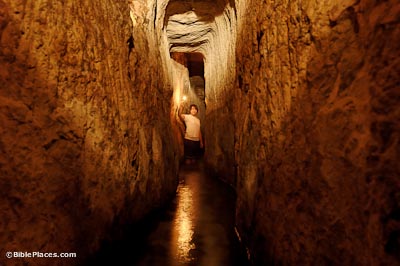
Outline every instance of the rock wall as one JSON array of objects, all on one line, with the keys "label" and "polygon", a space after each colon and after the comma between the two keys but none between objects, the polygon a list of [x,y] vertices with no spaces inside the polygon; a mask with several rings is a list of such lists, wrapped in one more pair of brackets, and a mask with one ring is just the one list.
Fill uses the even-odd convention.
[{"label": "rock wall", "polygon": [[237,49],[237,88],[234,93],[235,137],[235,155],[238,177],[236,185],[238,194],[237,209],[238,229],[252,254],[252,260],[260,265],[400,265],[400,192],[399,173],[400,86],[400,31],[399,22],[400,6],[398,1],[250,1],[245,9],[240,10]]},{"label": "rock wall", "polygon": [[236,65],[235,57],[236,41],[236,25],[235,4],[231,1],[226,0],[220,2],[221,10],[214,14],[215,18],[212,24],[212,33],[209,37],[204,55],[206,118],[204,122],[205,156],[205,161],[210,171],[214,174],[228,183],[235,183],[235,162],[233,146],[234,146],[234,119],[232,110],[234,110],[233,102]]},{"label": "rock wall", "polygon": [[[166,82],[166,75],[160,65],[160,55],[156,38],[150,38],[152,25],[149,21],[147,5],[136,0],[134,5],[119,1],[60,1],[0,0],[0,217],[0,265],[21,265],[27,263],[34,265],[73,265],[97,248],[109,229],[125,222],[139,219],[174,193],[177,183],[178,152],[174,142],[169,118],[172,90]],[[77,252],[77,259],[5,259],[5,251]]]},{"label": "rock wall", "polygon": [[[229,183],[234,183],[234,128],[233,117],[231,112],[234,94],[232,92],[235,76],[236,67],[235,62],[236,24],[235,5],[234,1],[228,0],[207,1],[163,0],[157,2],[158,9],[156,22],[160,27],[160,39],[165,40],[162,44],[164,52],[168,48],[168,53],[192,53],[201,54],[204,59],[205,98],[206,118],[201,121],[205,146],[205,160],[210,169]],[[174,62],[169,62],[169,57],[164,54],[163,58],[174,85],[174,101],[175,111],[181,99],[182,94],[188,92],[190,82],[187,69],[181,69],[185,64],[178,65]],[[200,107],[201,117],[204,109]],[[189,93],[189,100],[193,98]]]},{"label": "rock wall", "polygon": [[[177,108],[189,78],[187,68],[170,58],[170,52],[195,52],[204,55],[205,100],[207,107],[204,124],[207,164],[237,189],[237,228],[251,251],[253,262],[262,265],[400,265],[400,248],[399,118],[400,85],[399,36],[399,1],[346,0],[336,1],[232,1],[200,2],[139,0],[122,2],[0,0],[0,217],[0,264],[70,265],[77,263],[98,247],[110,229],[126,222],[139,219],[174,193],[179,159],[182,154]],[[5,259],[5,251],[77,252],[78,259]]]}]

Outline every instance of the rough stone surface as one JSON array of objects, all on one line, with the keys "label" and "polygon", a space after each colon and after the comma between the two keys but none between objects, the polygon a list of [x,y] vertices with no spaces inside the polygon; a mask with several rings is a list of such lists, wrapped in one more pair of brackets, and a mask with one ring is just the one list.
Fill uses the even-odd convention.
[{"label": "rough stone surface", "polygon": [[[249,250],[253,261],[259,265],[400,265],[400,217],[399,147],[400,95],[399,22],[400,6],[397,0],[249,1],[208,0],[200,1],[173,0],[97,1],[62,1],[0,0],[0,199],[0,264],[6,251],[76,252],[81,259],[97,248],[107,231],[131,220],[139,219],[175,191],[178,162],[183,153],[182,128],[176,113],[183,94],[200,88],[201,78],[189,76],[186,53],[200,53],[204,59],[204,104],[206,116],[202,120],[206,147],[205,160],[213,171],[237,190],[237,228]],[[71,265],[78,260],[38,260],[34,264]],[[7,260],[7,265],[20,265],[30,259]]]},{"label": "rough stone surface", "polygon": [[[233,117],[231,113],[233,100],[233,90],[235,79],[235,61],[236,27],[235,5],[234,1],[221,0],[215,1],[193,1],[178,0],[169,1],[164,12],[160,12],[158,21],[164,21],[161,26],[164,30],[162,35],[166,42],[162,45],[171,52],[190,53],[201,53],[204,58],[204,69],[206,118],[202,122],[206,153],[205,159],[210,168],[230,183],[234,183],[234,152],[232,148],[234,144],[234,130]],[[189,80],[187,71],[179,70],[183,67],[167,61],[169,56],[165,55],[165,65],[171,74],[171,79],[174,86],[174,97],[175,105],[178,105],[180,97],[185,91],[189,91]]]},{"label": "rough stone surface", "polygon": [[[160,66],[160,55],[157,41],[147,36],[155,34],[149,29],[146,6],[137,1],[130,6],[125,1],[60,1],[0,0],[0,233],[0,265],[73,265],[97,248],[110,229],[123,223],[141,218],[153,208],[160,205],[176,191],[178,152],[174,144],[170,118],[170,103],[173,92],[166,82],[166,76]],[[4,251],[76,252],[78,259],[6,259]]]},{"label": "rough stone surface", "polygon": [[237,43],[237,85],[234,108],[235,124],[235,155],[238,177],[236,185],[238,195],[237,220],[239,230],[252,252],[253,260],[261,265],[367,265],[400,265],[400,193],[399,169],[400,89],[400,31],[399,22],[400,6],[398,1],[362,1],[250,1],[238,16],[240,30]]}]

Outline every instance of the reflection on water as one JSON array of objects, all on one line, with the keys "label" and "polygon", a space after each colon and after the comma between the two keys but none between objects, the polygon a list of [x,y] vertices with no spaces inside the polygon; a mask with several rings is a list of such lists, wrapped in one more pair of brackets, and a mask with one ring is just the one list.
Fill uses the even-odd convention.
[{"label": "reflection on water", "polygon": [[193,241],[194,228],[193,221],[193,197],[191,189],[188,187],[179,185],[178,194],[178,198],[176,214],[174,225],[173,236],[173,241],[176,241],[175,249],[173,253],[179,262],[190,262],[194,260],[193,256],[191,256],[191,250],[194,250],[196,247]]},{"label": "reflection on water", "polygon": [[124,240],[115,242],[105,248],[91,261],[82,265],[89,266],[107,265],[134,266],[245,266],[249,265],[244,250],[240,246],[234,232],[234,210],[235,196],[231,188],[220,182],[216,179],[206,175],[200,165],[198,169],[184,168],[180,171],[180,182],[176,196],[170,204],[166,204],[165,209],[154,213],[153,215],[132,227],[126,232]]}]

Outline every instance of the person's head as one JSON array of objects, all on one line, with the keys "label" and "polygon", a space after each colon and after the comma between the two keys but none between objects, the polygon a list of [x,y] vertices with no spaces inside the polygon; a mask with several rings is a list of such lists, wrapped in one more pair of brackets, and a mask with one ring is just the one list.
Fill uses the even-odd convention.
[{"label": "person's head", "polygon": [[191,104],[190,107],[190,114],[194,116],[198,113],[198,109],[197,105],[193,104]]}]

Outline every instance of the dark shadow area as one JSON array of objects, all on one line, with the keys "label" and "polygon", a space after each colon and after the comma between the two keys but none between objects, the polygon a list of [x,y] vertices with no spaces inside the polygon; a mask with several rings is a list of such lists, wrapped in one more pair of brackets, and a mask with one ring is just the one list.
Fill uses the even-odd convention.
[{"label": "dark shadow area", "polygon": [[188,61],[188,65],[187,67],[189,71],[189,77],[196,76],[200,76],[204,78],[204,59],[203,54],[199,53],[187,53]]},{"label": "dark shadow area", "polygon": [[171,51],[170,56],[173,60],[187,68],[189,73],[189,77],[196,76],[200,76],[204,78],[204,57],[202,53],[193,52],[189,53],[179,52],[172,52]]},{"label": "dark shadow area", "polygon": [[[128,224],[118,231],[123,233],[117,233],[117,235],[110,236],[110,239],[103,242],[98,252],[87,259],[81,266],[113,265],[117,265],[121,266],[126,265],[137,265],[135,262],[142,260],[144,256],[151,248],[147,240],[149,235],[156,230],[160,222],[171,220],[171,215],[176,211],[176,205],[175,201],[167,203],[165,207],[154,211],[141,221],[129,224]],[[164,250],[159,250],[160,254],[162,254]]]},{"label": "dark shadow area", "polygon": [[236,235],[234,227],[235,207],[235,194],[233,190],[221,181],[206,175],[204,170],[203,163],[200,161],[194,164],[182,166],[179,177],[180,180],[176,196],[173,200],[167,203],[165,207],[154,212],[142,221],[126,227],[122,238],[104,243],[101,249],[83,265],[122,265],[148,266],[152,265],[173,266],[195,265],[200,266],[220,266],[224,265],[235,266],[248,266],[247,256]]}]

